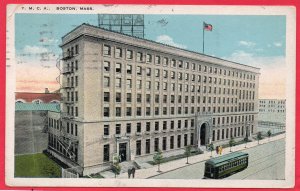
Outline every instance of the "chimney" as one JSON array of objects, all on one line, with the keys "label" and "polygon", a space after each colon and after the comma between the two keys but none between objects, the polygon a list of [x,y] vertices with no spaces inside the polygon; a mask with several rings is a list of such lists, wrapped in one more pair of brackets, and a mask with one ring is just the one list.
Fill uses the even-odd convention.
[{"label": "chimney", "polygon": [[45,88],[45,93],[47,93],[45,94],[50,93],[48,89],[49,88]]}]

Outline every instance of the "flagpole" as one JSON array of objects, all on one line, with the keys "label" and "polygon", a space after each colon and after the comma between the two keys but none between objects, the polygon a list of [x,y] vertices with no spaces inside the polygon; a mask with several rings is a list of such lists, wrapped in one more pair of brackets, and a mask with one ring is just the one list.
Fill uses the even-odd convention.
[{"label": "flagpole", "polygon": [[202,26],[203,30],[203,55],[204,53],[204,27],[205,23],[203,21],[203,28]]}]

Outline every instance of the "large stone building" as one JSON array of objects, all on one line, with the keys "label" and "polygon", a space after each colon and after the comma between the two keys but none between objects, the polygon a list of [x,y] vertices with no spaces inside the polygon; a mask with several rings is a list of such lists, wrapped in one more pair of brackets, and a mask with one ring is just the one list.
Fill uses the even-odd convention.
[{"label": "large stone building", "polygon": [[49,151],[58,158],[71,166],[80,165],[80,174],[87,174],[101,171],[109,165],[115,155],[120,156],[122,161],[134,160],[141,157],[150,156],[160,149],[165,153],[183,149],[187,145],[193,145],[201,147],[213,142],[217,144],[223,141],[228,141],[231,137],[242,138],[256,132],[257,125],[259,68],[244,65],[166,45],[106,30],[86,24],[82,24],[63,37],[61,46],[63,53],[63,63],[61,67],[61,79],[63,100],[61,104],[62,113],[49,113]]}]

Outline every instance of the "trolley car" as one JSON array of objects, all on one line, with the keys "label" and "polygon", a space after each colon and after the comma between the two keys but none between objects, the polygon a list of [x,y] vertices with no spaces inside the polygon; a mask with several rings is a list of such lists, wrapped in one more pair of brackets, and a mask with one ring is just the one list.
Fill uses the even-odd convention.
[{"label": "trolley car", "polygon": [[248,155],[247,153],[239,152],[235,152],[233,153],[227,154],[223,156],[222,156],[206,161],[205,166],[204,178],[220,179],[229,176],[234,173],[244,170],[248,165]]}]

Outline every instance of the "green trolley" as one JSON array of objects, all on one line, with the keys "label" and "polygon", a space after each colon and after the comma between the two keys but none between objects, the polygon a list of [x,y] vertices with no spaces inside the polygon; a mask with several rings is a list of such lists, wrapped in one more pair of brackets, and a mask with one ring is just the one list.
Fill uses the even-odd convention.
[{"label": "green trolley", "polygon": [[248,167],[248,153],[239,152],[235,152],[233,153],[227,154],[223,156],[217,157],[206,161],[205,166],[204,178],[220,179],[225,177],[230,176],[230,175],[243,170]]}]

